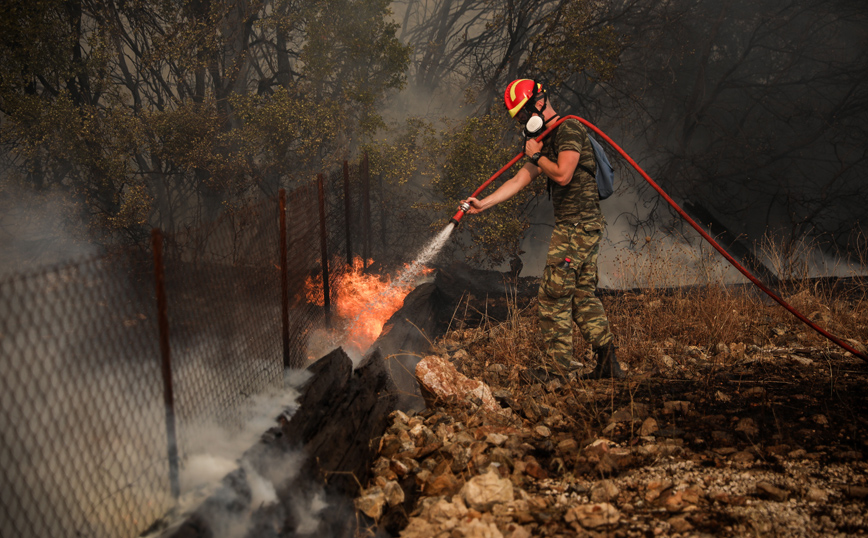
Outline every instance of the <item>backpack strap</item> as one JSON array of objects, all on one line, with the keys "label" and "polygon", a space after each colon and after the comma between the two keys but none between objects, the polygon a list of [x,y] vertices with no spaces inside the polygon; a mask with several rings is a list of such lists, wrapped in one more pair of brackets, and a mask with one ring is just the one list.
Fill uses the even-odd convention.
[{"label": "backpack strap", "polygon": [[577,167],[581,169],[587,173],[592,177],[595,177],[595,172],[590,169],[590,168],[586,166],[581,164],[577,164]]}]

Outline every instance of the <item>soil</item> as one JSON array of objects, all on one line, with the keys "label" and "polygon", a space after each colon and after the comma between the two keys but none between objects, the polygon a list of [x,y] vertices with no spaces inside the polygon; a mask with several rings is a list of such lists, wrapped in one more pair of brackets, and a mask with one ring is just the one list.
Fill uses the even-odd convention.
[{"label": "soil", "polygon": [[[682,344],[672,337],[644,344],[658,351],[651,361],[630,350],[620,356],[629,376],[624,380],[581,380],[579,370],[541,384],[521,374],[534,363],[532,348],[523,342],[505,342],[514,353],[503,353],[504,339],[522,331],[520,324],[504,330],[506,323],[472,328],[459,323],[435,344],[438,353],[468,378],[483,381],[491,390],[502,411],[487,412],[477,398],[428,399],[428,408],[414,415],[394,412],[365,492],[398,482],[402,490],[379,510],[369,511],[367,532],[406,536],[480,537],[575,536],[858,536],[868,535],[868,461],[868,368],[862,360],[826,344],[806,345],[803,338],[769,338],[760,345],[732,341],[709,347]],[[511,481],[512,498],[476,506],[467,485],[487,472]]]}]

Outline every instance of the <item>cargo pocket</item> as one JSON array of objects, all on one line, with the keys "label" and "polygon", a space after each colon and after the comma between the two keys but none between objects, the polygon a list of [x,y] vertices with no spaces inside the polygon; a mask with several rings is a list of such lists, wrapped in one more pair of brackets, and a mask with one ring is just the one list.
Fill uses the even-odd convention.
[{"label": "cargo pocket", "polygon": [[573,267],[565,268],[555,265],[547,265],[544,270],[542,282],[542,291],[549,297],[553,299],[559,299],[568,296],[574,292],[576,281],[576,272]]},{"label": "cargo pocket", "polygon": [[586,233],[597,232],[602,232],[604,225],[601,218],[592,220],[580,223],[579,225]]}]

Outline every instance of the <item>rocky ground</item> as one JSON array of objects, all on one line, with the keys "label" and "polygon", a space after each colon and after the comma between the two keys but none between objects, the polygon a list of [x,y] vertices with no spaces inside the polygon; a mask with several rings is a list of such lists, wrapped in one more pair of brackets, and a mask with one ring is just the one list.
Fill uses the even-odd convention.
[{"label": "rocky ground", "polygon": [[[363,523],[361,533],[409,537],[654,536],[857,536],[867,534],[868,455],[868,370],[864,361],[801,335],[799,325],[773,324],[751,329],[759,336],[707,346],[689,345],[671,336],[634,346],[628,339],[620,354],[630,376],[624,381],[583,381],[574,374],[542,384],[525,382],[522,372],[534,362],[534,330],[516,319],[534,319],[532,310],[501,324],[451,330],[437,345],[437,354],[425,358],[415,372],[427,389],[428,409],[411,415],[395,411],[372,468],[374,476],[355,503]],[[758,312],[747,312],[746,326],[762,316]]]}]

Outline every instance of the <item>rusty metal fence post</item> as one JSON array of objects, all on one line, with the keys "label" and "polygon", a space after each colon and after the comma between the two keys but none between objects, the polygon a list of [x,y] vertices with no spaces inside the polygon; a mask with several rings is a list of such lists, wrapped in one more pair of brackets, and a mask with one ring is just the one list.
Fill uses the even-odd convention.
[{"label": "rusty metal fence post", "polygon": [[346,247],[347,265],[351,267],[353,262],[352,258],[351,235],[351,203],[350,192],[349,169],[348,161],[344,160],[343,163],[343,176],[345,223]]},{"label": "rusty metal fence post", "polygon": [[318,200],[319,207],[320,227],[321,263],[322,270],[323,292],[325,321],[326,327],[331,327],[330,297],[329,278],[329,269],[327,239],[326,217],[325,206],[324,179],[323,174],[318,174],[317,178]]},{"label": "rusty metal fence post", "polygon": [[288,292],[288,267],[287,244],[286,205],[286,193],[285,189],[279,189],[279,218],[280,234],[279,238],[281,285],[281,318],[282,322],[281,329],[282,340],[283,362],[284,369],[290,368],[289,337],[289,315]]},{"label": "rusty metal fence post", "polygon": [[176,501],[180,497],[179,474],[179,462],[176,432],[171,360],[169,340],[169,329],[164,267],[163,260],[163,236],[160,229],[152,229],[152,243],[154,262],[155,285],[157,304],[157,312],[159,335],[159,344],[162,362],[163,389],[166,420],[167,444],[170,486],[172,496]]},{"label": "rusty metal fence post", "polygon": [[368,259],[371,257],[371,239],[370,241],[371,230],[370,184],[368,155],[365,151],[360,164],[360,170],[362,189],[363,229],[363,252],[364,268],[367,268]]}]

